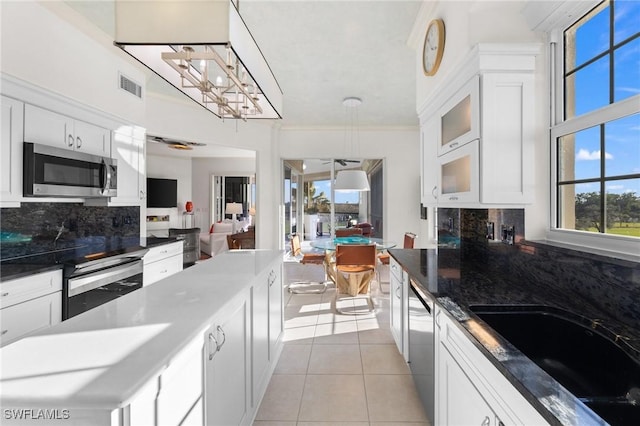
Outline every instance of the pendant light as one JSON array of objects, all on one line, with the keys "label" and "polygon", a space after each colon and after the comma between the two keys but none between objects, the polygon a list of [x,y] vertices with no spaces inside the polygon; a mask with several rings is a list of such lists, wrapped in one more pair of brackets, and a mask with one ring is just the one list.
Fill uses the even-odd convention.
[{"label": "pendant light", "polygon": [[[351,192],[356,191],[360,192],[370,190],[368,179],[366,172],[362,170],[342,170],[337,172],[334,188],[335,191]],[[356,133],[356,139],[359,138],[357,126],[357,109],[362,103],[362,99],[355,97],[348,97],[343,100],[343,106],[347,109],[352,109],[356,116],[356,122],[354,127],[353,113],[351,114],[350,127],[350,134],[351,142],[353,145],[354,133]],[[359,143],[358,139],[355,143]]]}]

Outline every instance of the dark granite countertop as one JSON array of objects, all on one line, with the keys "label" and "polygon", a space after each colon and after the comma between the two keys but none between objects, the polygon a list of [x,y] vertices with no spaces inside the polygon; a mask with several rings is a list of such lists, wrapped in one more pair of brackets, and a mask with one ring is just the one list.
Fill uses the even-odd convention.
[{"label": "dark granite countertop", "polygon": [[[551,424],[574,425],[599,425],[607,423],[533,362],[471,312],[469,307],[475,305],[542,305],[567,311],[577,319],[589,324],[594,324],[591,320],[598,319],[595,329],[613,340],[617,337],[628,354],[640,364],[640,331],[634,314],[625,315],[625,306],[618,309],[601,309],[592,299],[598,297],[598,289],[591,289],[597,295],[591,295],[584,289],[579,295],[566,286],[549,284],[567,279],[563,276],[553,276],[550,258],[541,259],[544,249],[531,245],[518,247],[496,246],[490,255],[455,249],[392,249],[388,252],[399,262],[416,284],[433,295],[437,303],[456,319],[461,329],[469,338],[523,395]],[[550,256],[555,262],[565,262],[571,266],[589,270],[592,260],[589,255],[583,258],[566,256],[555,250]],[[611,275],[611,268],[625,279],[624,272],[630,270],[632,284],[637,286],[638,265],[616,261],[614,266],[609,269],[597,266]],[[487,333],[500,343],[499,347],[482,343]],[[536,265],[539,260],[544,260],[544,271]],[[516,259],[525,252],[530,258]],[[526,269],[531,271],[532,278],[526,278]],[[583,288],[589,285],[582,283]]]},{"label": "dark granite countertop", "polygon": [[155,237],[149,238],[130,237],[120,238],[91,237],[78,240],[60,242],[56,247],[37,245],[18,247],[12,252],[4,248],[3,257],[0,262],[0,282],[19,278],[35,274],[63,268],[65,264],[76,263],[86,255],[96,253],[105,253],[105,256],[144,249],[177,241],[176,237],[160,238]]}]

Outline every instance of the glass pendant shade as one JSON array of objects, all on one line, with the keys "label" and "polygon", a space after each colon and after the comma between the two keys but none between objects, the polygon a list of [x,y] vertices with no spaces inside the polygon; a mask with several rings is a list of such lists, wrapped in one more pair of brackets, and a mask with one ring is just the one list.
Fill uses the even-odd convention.
[{"label": "glass pendant shade", "polygon": [[361,170],[342,170],[337,173],[334,189],[336,191],[369,191],[370,188],[366,173]]}]

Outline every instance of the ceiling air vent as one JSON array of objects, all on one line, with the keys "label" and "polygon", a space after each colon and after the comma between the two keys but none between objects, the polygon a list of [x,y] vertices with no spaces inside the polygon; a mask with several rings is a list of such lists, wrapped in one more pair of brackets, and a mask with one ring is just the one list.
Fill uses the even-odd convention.
[{"label": "ceiling air vent", "polygon": [[119,87],[127,92],[132,94],[141,99],[142,99],[142,86],[141,86],[133,81],[122,74],[119,74]]}]

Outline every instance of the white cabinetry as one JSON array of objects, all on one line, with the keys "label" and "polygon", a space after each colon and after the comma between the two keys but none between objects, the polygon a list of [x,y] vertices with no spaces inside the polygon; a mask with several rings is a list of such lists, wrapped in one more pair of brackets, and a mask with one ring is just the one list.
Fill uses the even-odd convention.
[{"label": "white cabinetry", "polygon": [[540,50],[537,44],[515,45],[504,45],[480,44],[475,47],[460,68],[460,72],[454,74],[425,102],[426,108],[421,112],[422,134],[422,202],[426,205],[442,207],[476,207],[482,205],[524,205],[533,201],[534,165],[534,81],[535,57]]},{"label": "white cabinetry", "polygon": [[407,309],[408,293],[408,276],[397,261],[392,256],[390,259],[390,328],[399,352],[403,354],[406,361],[408,356],[408,313]]},{"label": "white cabinetry", "polygon": [[220,426],[247,424],[251,421],[249,417],[250,401],[250,367],[249,360],[251,356],[250,352],[249,313],[249,298],[245,296],[236,299],[228,304],[216,318],[210,328],[206,333],[205,396],[205,404],[206,410],[205,421],[207,425],[222,425]]},{"label": "white cabinetry", "polygon": [[164,371],[157,377],[148,382],[135,399],[123,412],[123,418],[128,419],[124,424],[133,425],[204,425],[204,410],[203,406],[204,388],[202,380],[204,364],[203,360],[204,342],[200,333],[198,336],[183,348],[176,356],[172,358]]},{"label": "white cabinetry", "polygon": [[62,270],[55,270],[12,280],[0,282],[0,347],[17,340],[30,333],[48,327],[61,321],[62,315]]},{"label": "white cabinetry", "polygon": [[145,255],[143,259],[144,266],[143,275],[143,286],[147,286],[176,273],[183,269],[183,241],[177,241],[175,242],[151,247]]},{"label": "white cabinetry", "polygon": [[146,184],[145,149],[145,141],[144,130],[136,127],[128,127],[114,132],[114,138],[112,146],[112,157],[118,161],[118,196],[111,199],[111,204],[128,205],[142,205],[145,198]]},{"label": "white cabinetry", "polygon": [[454,321],[446,312],[436,305],[435,310],[435,333],[436,337],[435,368],[435,425],[471,425],[496,426],[512,424],[539,425],[549,424],[528,402],[524,397],[469,339],[457,326]]},{"label": "white cabinetry", "polygon": [[257,281],[252,290],[252,403],[253,407],[258,405],[260,395],[264,395],[271,373],[272,362],[278,357],[277,345],[283,329],[282,312],[282,287],[280,263],[272,265]]},{"label": "white cabinetry", "polygon": [[85,122],[32,105],[26,103],[24,117],[24,137],[27,142],[44,144],[66,149],[79,151],[101,156],[110,157],[111,153],[111,135],[108,129]]},{"label": "white cabinetry", "polygon": [[22,196],[22,157],[24,103],[8,97],[3,96],[0,98],[2,113],[0,133],[0,207],[18,207]]}]

